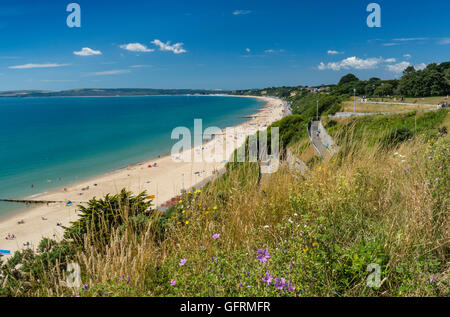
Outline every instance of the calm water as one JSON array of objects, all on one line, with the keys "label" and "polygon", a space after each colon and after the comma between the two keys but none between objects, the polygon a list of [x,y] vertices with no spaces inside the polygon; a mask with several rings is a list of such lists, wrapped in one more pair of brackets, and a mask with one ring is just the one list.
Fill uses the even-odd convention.
[{"label": "calm water", "polygon": [[[246,120],[242,117],[256,112],[263,103],[257,99],[207,96],[152,96],[148,97],[55,98],[0,98],[0,198],[22,198],[45,192],[51,189],[89,178],[106,172],[151,158],[169,153],[172,146],[177,141],[170,138],[172,130],[179,125],[193,129],[194,118],[203,118],[203,127],[216,126],[222,128],[235,125]],[[0,203],[0,217],[18,210],[24,206],[8,203]]]}]

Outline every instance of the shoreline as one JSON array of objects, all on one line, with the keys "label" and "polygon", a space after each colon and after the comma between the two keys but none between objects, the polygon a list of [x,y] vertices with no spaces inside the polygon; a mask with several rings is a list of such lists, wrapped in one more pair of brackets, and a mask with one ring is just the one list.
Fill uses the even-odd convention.
[{"label": "shoreline", "polygon": [[[126,188],[136,194],[146,190],[148,195],[155,195],[153,202],[155,208],[180,194],[181,190],[191,188],[203,183],[208,179],[215,177],[216,173],[224,168],[225,162],[193,162],[178,161],[170,154],[157,156],[101,174],[93,176],[83,180],[50,190],[41,194],[34,195],[33,200],[58,201],[88,201],[94,197],[100,198],[109,193],[113,195],[119,192],[122,188]],[[19,212],[0,218],[0,249],[10,250],[12,255],[15,251],[27,248],[23,244],[30,243],[31,248],[36,248],[43,237],[59,240],[62,236],[64,231],[61,226],[67,226],[78,218],[77,205],[66,207],[65,204],[34,205]],[[255,113],[242,123],[229,128],[239,129],[244,128],[255,130],[263,130],[273,122],[289,114],[286,103],[280,99],[271,97],[224,95],[230,97],[242,97],[253,98],[265,101],[264,105]],[[182,157],[186,154],[192,155],[199,150],[203,158],[209,150],[211,158],[217,146],[227,145],[232,142],[233,150],[240,146],[237,135],[223,133],[203,143],[200,148],[193,146],[176,155],[176,159]],[[9,233],[16,236],[16,240],[6,240],[5,238]],[[147,167],[156,163],[157,167]],[[24,224],[17,223],[24,219]],[[222,131],[227,131],[225,127]],[[222,96],[218,94],[214,96]]]}]

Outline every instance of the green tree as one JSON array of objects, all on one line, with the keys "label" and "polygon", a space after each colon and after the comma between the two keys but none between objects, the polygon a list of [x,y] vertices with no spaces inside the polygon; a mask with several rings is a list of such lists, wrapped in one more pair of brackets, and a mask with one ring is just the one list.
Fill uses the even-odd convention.
[{"label": "green tree", "polygon": [[341,86],[350,83],[355,82],[360,80],[355,76],[356,75],[350,73],[346,75],[341,78],[338,84],[338,86]]}]

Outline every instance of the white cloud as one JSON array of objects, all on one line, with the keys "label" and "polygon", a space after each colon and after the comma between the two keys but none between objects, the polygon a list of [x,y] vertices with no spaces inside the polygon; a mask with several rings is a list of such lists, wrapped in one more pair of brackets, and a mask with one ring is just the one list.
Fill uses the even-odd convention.
[{"label": "white cloud", "polygon": [[395,41],[402,42],[415,41],[424,41],[429,39],[424,37],[423,37],[421,38],[397,38],[392,40]]},{"label": "white cloud", "polygon": [[150,49],[145,46],[145,45],[138,43],[128,43],[130,44],[125,44],[120,46],[120,48],[133,52],[154,52],[154,49]]},{"label": "white cloud", "polygon": [[[408,61],[404,61],[396,64],[386,66],[388,70],[397,74],[401,74],[407,67],[411,66],[411,63],[407,62]],[[426,68],[428,66],[424,63],[421,63],[417,65],[414,65],[415,70],[422,70]]]},{"label": "white cloud", "polygon": [[246,15],[251,13],[253,11],[249,10],[235,10],[233,13],[233,15]]},{"label": "white cloud", "polygon": [[420,63],[422,64],[415,65],[414,68],[417,70],[423,70],[428,66],[424,63]]},{"label": "white cloud", "polygon": [[83,47],[81,51],[74,51],[73,53],[74,55],[83,56],[89,56],[98,55],[102,55],[102,52],[98,50],[94,50],[88,47]]},{"label": "white cloud", "polygon": [[42,68],[51,68],[62,67],[70,65],[71,64],[63,64],[50,63],[46,64],[28,64],[13,66],[9,66],[10,69],[25,69]]},{"label": "white cloud", "polygon": [[176,43],[172,45],[170,45],[170,41],[164,43],[161,41],[157,39],[151,42],[151,43],[159,47],[161,51],[171,51],[175,54],[187,53],[185,52],[187,52],[182,46],[185,44],[181,43]]},{"label": "white cloud", "polygon": [[395,63],[396,61],[396,59],[394,58],[387,58],[389,59],[385,59],[384,62],[389,63]]},{"label": "white cloud", "polygon": [[399,45],[399,43],[383,43],[385,44],[381,44],[386,47],[395,46]]},{"label": "white cloud", "polygon": [[111,70],[109,71],[97,72],[91,73],[88,75],[97,76],[114,75],[124,74],[132,72],[129,70]]},{"label": "white cloud", "polygon": [[153,66],[151,65],[133,65],[129,67],[133,68],[149,68]]},{"label": "white cloud", "polygon": [[443,45],[445,45],[450,44],[450,38],[442,38],[438,43],[438,44]]},{"label": "white cloud", "polygon": [[404,61],[396,64],[391,65],[387,65],[386,67],[388,70],[397,74],[400,74],[408,67],[412,65],[408,62]]},{"label": "white cloud", "polygon": [[408,59],[412,57],[411,54],[404,54],[403,57]]},{"label": "white cloud", "polygon": [[286,51],[283,49],[276,50],[272,49],[268,49],[264,51],[265,53],[269,54],[278,53],[282,53]]},{"label": "white cloud", "polygon": [[383,60],[382,58],[375,58],[361,59],[354,56],[338,62],[331,62],[325,65],[322,61],[318,67],[319,70],[332,69],[330,70],[338,71],[342,69],[372,69],[377,67]]},{"label": "white cloud", "polygon": [[251,49],[249,48],[244,49],[247,51],[245,52],[249,52],[247,53],[251,52]]},{"label": "white cloud", "polygon": [[334,50],[329,50],[328,49],[327,54],[332,55],[344,54],[342,53],[344,52],[341,52]]}]

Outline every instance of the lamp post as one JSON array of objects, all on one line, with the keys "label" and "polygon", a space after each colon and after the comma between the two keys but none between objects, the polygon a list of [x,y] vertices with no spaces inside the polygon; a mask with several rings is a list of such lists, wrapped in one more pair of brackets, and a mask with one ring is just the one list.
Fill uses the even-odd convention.
[{"label": "lamp post", "polygon": [[316,113],[317,121],[319,119],[318,112],[319,104],[319,100],[317,100],[316,103],[317,107],[316,105]]},{"label": "lamp post", "polygon": [[354,111],[356,114],[356,88],[353,89],[354,93]]}]

